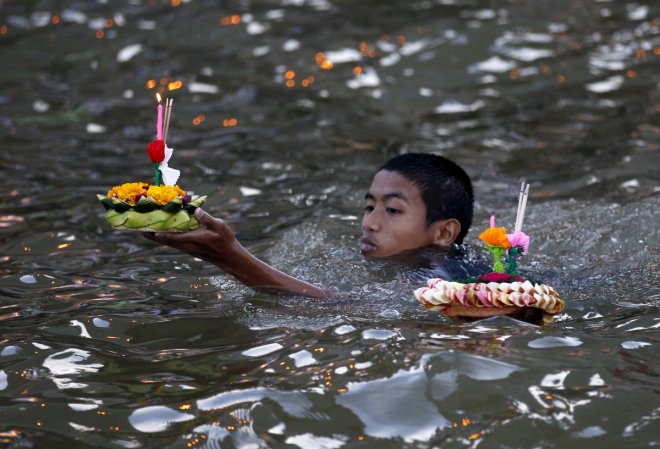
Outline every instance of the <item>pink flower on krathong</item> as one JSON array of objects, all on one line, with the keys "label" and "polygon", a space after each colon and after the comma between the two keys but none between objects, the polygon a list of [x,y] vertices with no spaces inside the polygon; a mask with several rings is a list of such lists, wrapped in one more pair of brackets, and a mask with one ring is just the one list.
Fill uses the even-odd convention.
[{"label": "pink flower on krathong", "polygon": [[523,248],[522,254],[528,253],[527,252],[529,245],[530,238],[524,232],[520,231],[515,232],[507,235],[508,240],[512,248],[519,247]]}]

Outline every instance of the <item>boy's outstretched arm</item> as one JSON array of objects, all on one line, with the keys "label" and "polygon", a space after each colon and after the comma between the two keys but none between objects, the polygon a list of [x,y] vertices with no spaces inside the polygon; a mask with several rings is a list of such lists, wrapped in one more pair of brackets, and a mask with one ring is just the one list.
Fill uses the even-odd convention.
[{"label": "boy's outstretched arm", "polygon": [[331,292],[290,276],[270,266],[257,258],[241,245],[228,225],[222,220],[213,216],[198,208],[195,212],[195,216],[202,226],[196,230],[184,233],[144,233],[146,238],[179,250],[212,263],[250,287],[284,292],[312,297],[325,298],[331,296]]}]

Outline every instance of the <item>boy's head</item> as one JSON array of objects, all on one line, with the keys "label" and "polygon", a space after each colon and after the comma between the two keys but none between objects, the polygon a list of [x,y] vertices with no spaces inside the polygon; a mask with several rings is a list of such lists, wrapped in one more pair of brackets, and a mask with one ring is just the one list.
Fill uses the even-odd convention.
[{"label": "boy's head", "polygon": [[397,156],[387,161],[376,174],[370,188],[365,197],[366,205],[362,226],[364,235],[361,244],[361,252],[377,257],[384,257],[430,245],[448,246],[454,243],[461,243],[468,231],[471,224],[473,212],[473,193],[470,179],[463,169],[448,159],[437,155],[411,153]]}]

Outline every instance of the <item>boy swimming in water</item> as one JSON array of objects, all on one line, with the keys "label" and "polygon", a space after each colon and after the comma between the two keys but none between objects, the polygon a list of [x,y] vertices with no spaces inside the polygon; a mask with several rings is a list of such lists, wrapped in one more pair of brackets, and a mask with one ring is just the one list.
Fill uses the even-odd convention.
[{"label": "boy swimming in water", "polygon": [[[429,247],[447,248],[462,242],[471,225],[474,199],[472,186],[469,176],[461,167],[444,157],[430,154],[410,153],[393,157],[378,170],[365,196],[365,207],[362,222],[362,237],[360,241],[360,250],[366,257],[385,258],[413,253]],[[325,299],[333,295],[332,291],[290,276],[272,267],[251,254],[236,238],[233,232],[223,220],[213,217],[201,209],[196,209],[195,216],[203,227],[187,233],[145,233],[147,238],[182,251],[212,263],[250,287],[277,291]],[[488,311],[489,315],[502,314],[495,309]]]}]

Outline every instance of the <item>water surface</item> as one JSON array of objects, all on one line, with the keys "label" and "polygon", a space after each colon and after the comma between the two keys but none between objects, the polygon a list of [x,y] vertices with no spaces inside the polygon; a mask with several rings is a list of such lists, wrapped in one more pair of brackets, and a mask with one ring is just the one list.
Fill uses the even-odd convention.
[{"label": "water surface", "polygon": [[[660,444],[657,347],[659,343],[660,103],[660,10],[654,1],[379,1],[68,1],[0,1],[0,441],[9,447],[206,447],[239,448],[442,447],[649,447]],[[357,251],[363,196],[374,172],[389,156],[408,151],[432,152],[453,158],[472,175],[477,197],[475,223],[467,238],[476,257],[484,253],[476,238],[494,210],[501,225],[512,227],[521,180],[532,184],[524,228],[533,244],[522,266],[556,288],[568,304],[553,324],[539,328],[504,317],[463,324],[426,312],[415,302],[406,266],[364,259]],[[182,170],[182,187],[209,195],[205,209],[228,220],[245,246],[285,272],[343,292],[329,301],[270,295],[248,289],[210,265],[128,233],[110,232],[94,195],[126,181],[149,180],[151,168],[144,149],[155,133],[155,92],[175,99],[169,141],[176,151],[170,165]]]}]

